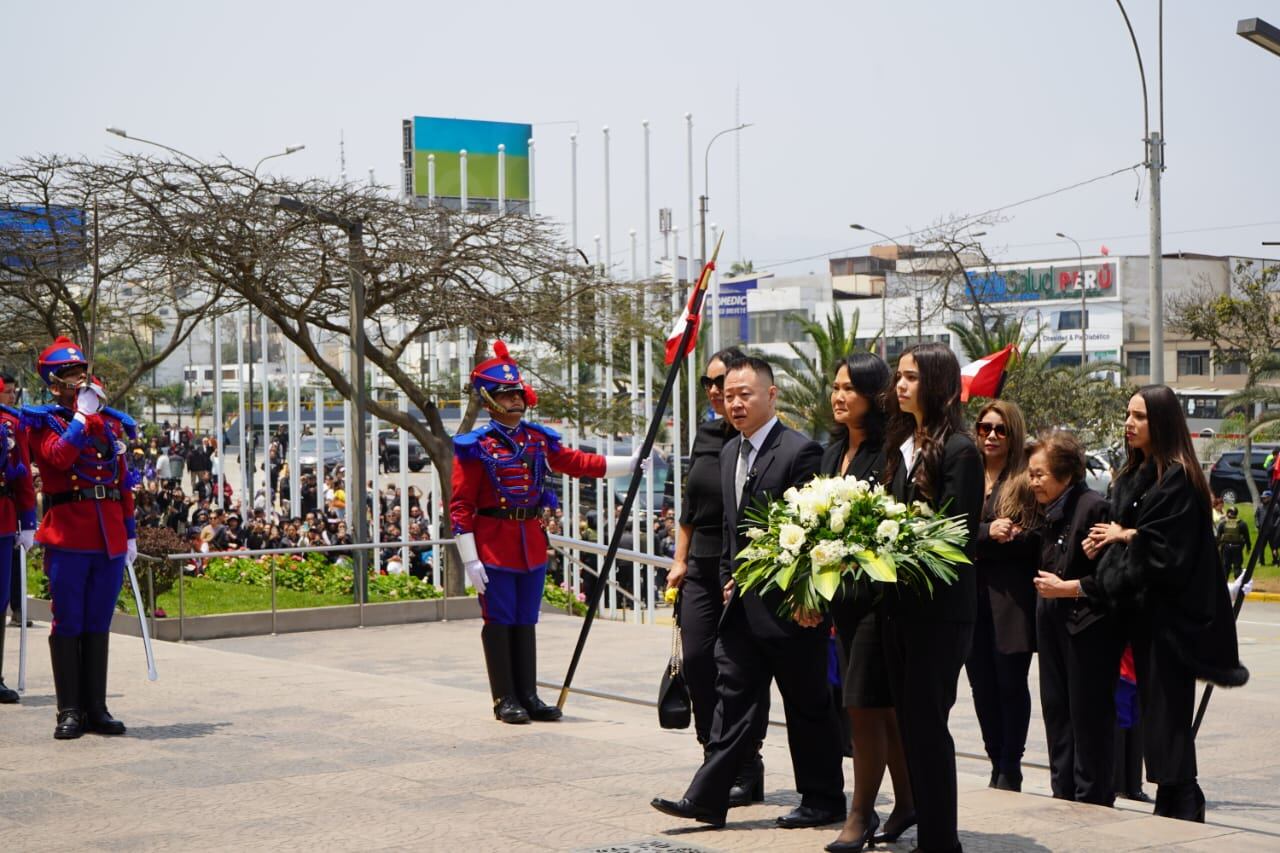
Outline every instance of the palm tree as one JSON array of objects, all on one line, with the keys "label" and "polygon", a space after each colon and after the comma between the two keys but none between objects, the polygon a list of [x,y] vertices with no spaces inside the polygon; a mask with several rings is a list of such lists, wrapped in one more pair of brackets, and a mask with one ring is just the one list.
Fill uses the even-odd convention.
[{"label": "palm tree", "polygon": [[[788,343],[795,358],[776,355],[764,356],[780,375],[777,409],[781,418],[790,425],[815,437],[828,435],[833,426],[830,402],[831,369],[857,348],[857,333],[860,313],[855,309],[847,325],[842,311],[835,309],[823,324],[794,314],[791,318],[799,322],[804,333],[817,352],[811,357],[801,345],[794,342]],[[878,335],[865,348],[874,353]]]}]

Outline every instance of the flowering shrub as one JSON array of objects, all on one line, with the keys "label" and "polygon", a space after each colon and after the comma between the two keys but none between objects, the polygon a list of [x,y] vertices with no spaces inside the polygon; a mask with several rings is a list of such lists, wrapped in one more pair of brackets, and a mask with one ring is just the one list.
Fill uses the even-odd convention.
[{"label": "flowering shrub", "polygon": [[784,593],[780,614],[789,615],[795,608],[825,612],[844,578],[867,578],[880,583],[900,583],[931,595],[934,582],[952,583],[957,577],[954,565],[970,562],[963,549],[968,538],[964,518],[937,515],[922,501],[909,505],[897,501],[880,485],[871,485],[854,477],[816,477],[800,489],[790,487],[780,500],[752,506],[746,512],[748,546],[737,555],[741,561],[734,577],[742,591],[755,589],[761,594],[777,588]]},{"label": "flowering shrub", "polygon": [[[330,563],[322,554],[312,553],[305,555],[273,555],[260,557],[216,558],[209,560],[205,568],[205,576],[216,581],[270,587],[272,567],[276,568],[276,587],[315,594],[351,595],[353,590],[353,571],[350,562]],[[370,595],[393,600],[406,600],[439,598],[442,594],[429,582],[407,575],[370,575],[369,580]]]},{"label": "flowering shrub", "polygon": [[587,608],[584,595],[580,593],[576,595],[569,589],[567,583],[557,586],[553,580],[548,579],[544,592],[544,600],[559,610],[568,612],[572,604],[572,614],[581,616],[586,614]]}]

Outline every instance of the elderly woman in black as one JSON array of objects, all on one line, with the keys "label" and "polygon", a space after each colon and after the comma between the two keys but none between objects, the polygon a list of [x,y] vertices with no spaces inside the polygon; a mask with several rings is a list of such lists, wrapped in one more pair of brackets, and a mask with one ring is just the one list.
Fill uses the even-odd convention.
[{"label": "elderly woman in black", "polygon": [[1110,517],[1105,498],[1087,487],[1085,451],[1078,439],[1067,431],[1052,431],[1037,438],[1029,448],[1028,479],[1038,502],[1045,510],[1040,568],[1035,584],[1042,596],[1037,611],[1041,703],[1045,723],[1053,797],[1107,806],[1114,804],[1115,688],[1124,641],[1119,622],[1088,599],[1074,594],[1064,598],[1053,591],[1062,588],[1078,589],[1082,579],[1092,578],[1096,567],[1095,555],[1086,543],[1092,527]]},{"label": "elderly woman in black", "polygon": [[[724,547],[722,541],[723,509],[718,457],[726,441],[737,433],[725,416],[723,392],[727,361],[744,356],[736,346],[712,355],[700,383],[717,418],[700,424],[692,447],[681,516],[677,528],[673,564],[667,576],[667,589],[680,589],[679,612],[682,637],[684,674],[689,687],[697,740],[705,746],[709,741],[716,696],[716,665],[714,651],[716,632],[723,608],[723,593],[718,572]],[[730,794],[730,805],[743,805],[763,799],[763,765],[757,749]]]},{"label": "elderly woman in black", "polygon": [[1149,780],[1158,784],[1154,814],[1203,823],[1206,801],[1198,784],[1193,725],[1196,678],[1229,687],[1246,684],[1249,674],[1239,661],[1235,624],[1212,528],[1210,492],[1198,462],[1182,410],[1173,392],[1164,385],[1142,387],[1129,401],[1124,431],[1129,457],[1112,489],[1112,522],[1096,524],[1090,531],[1085,549],[1102,556],[1093,578],[1049,584],[1043,595],[1083,596],[1115,612],[1125,624],[1133,650],[1144,729],[1144,756]]},{"label": "elderly woman in black", "polygon": [[[889,824],[899,833],[914,821],[914,803],[884,659],[883,641],[875,612],[874,585],[868,580],[849,588],[833,605],[832,614],[847,662],[843,683],[843,703],[849,715],[853,747],[854,784],[852,806],[840,835],[825,850],[855,853],[870,841],[881,824],[874,806],[887,765],[893,781],[895,801]],[[856,351],[837,364],[830,394],[834,422],[833,439],[824,452],[820,473],[824,475],[852,476],[873,483],[879,482],[884,470],[884,439],[885,417],[883,396],[891,378],[889,368],[877,355]]]},{"label": "elderly woman in black", "polygon": [[1040,540],[1035,528],[1039,512],[1024,479],[1026,427],[1021,410],[1012,401],[992,400],[980,409],[974,432],[984,461],[986,498],[978,531],[975,570],[977,581],[977,606],[973,645],[965,665],[986,752],[992,765],[989,787],[1020,792],[1022,780],[1021,763],[1030,722],[1031,708],[1028,674],[1035,647],[1036,597],[1033,582],[1040,559]]},{"label": "elderly woman in black", "polygon": [[[894,588],[885,591],[880,609],[891,689],[908,765],[918,821],[918,848],[929,851],[961,850],[957,832],[957,786],[954,742],[947,727],[960,672],[971,645],[976,606],[975,571],[961,564],[954,584],[935,586],[932,592]],[[983,467],[979,453],[965,426],[961,404],[960,368],[952,350],[938,342],[912,345],[900,357],[888,406],[886,481],[898,501],[924,501],[935,510],[966,519],[970,556],[973,551],[983,500]],[[901,828],[889,827],[874,840],[895,841]]]}]

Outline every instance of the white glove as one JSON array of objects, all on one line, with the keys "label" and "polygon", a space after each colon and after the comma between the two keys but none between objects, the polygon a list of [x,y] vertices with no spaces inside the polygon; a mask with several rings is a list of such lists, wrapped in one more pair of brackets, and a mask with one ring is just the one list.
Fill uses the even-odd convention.
[{"label": "white glove", "polygon": [[487,574],[482,563],[479,558],[473,533],[464,533],[456,535],[455,542],[459,552],[468,581],[476,590],[478,594],[484,594],[487,586]]},{"label": "white glove", "polygon": [[138,554],[136,538],[131,538],[127,540],[126,557],[126,561],[130,566],[135,562]]},{"label": "white glove", "polygon": [[484,595],[487,585],[487,574],[482,562],[477,561],[468,561],[464,563],[464,570],[471,586],[474,587],[478,594]]},{"label": "white glove", "polygon": [[605,456],[606,466],[604,477],[609,478],[624,476],[637,472],[647,471],[650,463],[648,458],[641,459],[639,449],[630,456]]},{"label": "white glove", "polygon": [[[1229,597],[1234,601],[1241,589],[1241,584],[1244,577],[1242,572],[1233,580],[1228,583]],[[1243,585],[1243,592],[1247,595],[1252,591],[1253,587],[1252,579],[1248,583]]]},{"label": "white glove", "polygon": [[77,404],[76,409],[78,414],[90,415],[98,413],[101,409],[103,405],[103,401],[97,390],[92,387],[81,388],[77,395]]},{"label": "white glove", "polygon": [[34,545],[34,536],[35,530],[21,530],[19,533],[19,543],[22,548],[30,552]]}]

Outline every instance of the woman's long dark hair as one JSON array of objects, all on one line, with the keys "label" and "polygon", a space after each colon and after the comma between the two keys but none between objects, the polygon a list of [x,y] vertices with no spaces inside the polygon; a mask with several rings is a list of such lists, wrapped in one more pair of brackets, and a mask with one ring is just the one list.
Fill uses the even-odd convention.
[{"label": "woman's long dark hair", "polygon": [[[1181,464],[1190,483],[1212,504],[1212,496],[1196,453],[1182,409],[1173,391],[1165,385],[1148,385],[1140,388],[1136,394],[1143,398],[1146,408],[1151,450],[1150,457],[1156,465],[1157,477],[1162,476],[1171,464],[1176,462]],[[1120,476],[1129,475],[1138,471],[1148,458],[1144,452],[1131,447],[1127,449],[1127,459]]]},{"label": "woman's long dark hair", "polygon": [[[960,400],[961,390],[960,367],[953,351],[943,343],[930,342],[910,346],[901,354],[913,356],[919,374],[918,403],[921,411],[920,424],[923,440],[917,448],[921,458],[915,477],[917,487],[926,498],[933,499],[940,476],[943,449],[951,434],[965,431],[964,413]],[[914,415],[899,408],[896,394],[891,386],[886,393],[887,426],[886,431],[886,456],[888,461],[884,477],[886,484],[893,481],[901,456],[895,452],[907,438],[917,432],[917,421]],[[897,381],[896,371],[892,381]]]},{"label": "woman's long dark hair", "polygon": [[[835,364],[832,374],[834,380],[842,367],[846,368],[850,382],[857,393],[868,402],[868,407],[859,426],[864,431],[864,441],[868,446],[875,447],[883,443],[887,418],[885,408],[885,393],[890,383],[891,373],[884,361],[876,355],[865,351],[857,351],[851,353]],[[836,422],[831,432],[833,440],[847,440],[848,430],[846,425]]]}]

